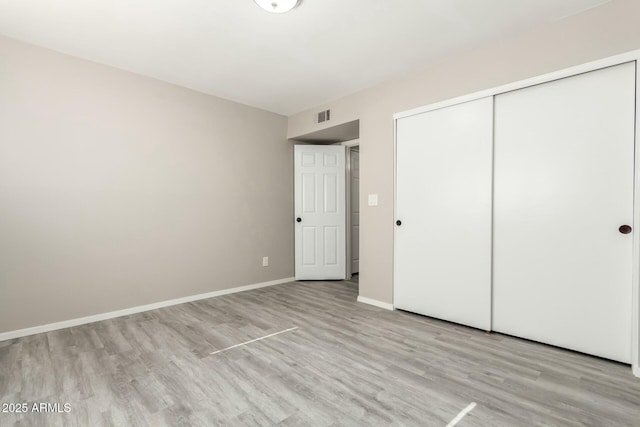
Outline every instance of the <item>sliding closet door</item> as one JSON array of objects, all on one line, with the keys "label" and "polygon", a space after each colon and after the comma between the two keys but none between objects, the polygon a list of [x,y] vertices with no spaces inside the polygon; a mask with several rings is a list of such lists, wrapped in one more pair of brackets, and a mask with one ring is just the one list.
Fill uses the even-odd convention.
[{"label": "sliding closet door", "polygon": [[486,98],[397,120],[396,207],[395,260],[394,304],[397,308],[488,330],[490,326],[491,208],[493,98]]},{"label": "sliding closet door", "polygon": [[629,63],[500,95],[495,100],[494,271],[494,330],[628,363],[630,359],[632,266],[632,236],[626,226],[632,226],[633,208],[635,63]]}]

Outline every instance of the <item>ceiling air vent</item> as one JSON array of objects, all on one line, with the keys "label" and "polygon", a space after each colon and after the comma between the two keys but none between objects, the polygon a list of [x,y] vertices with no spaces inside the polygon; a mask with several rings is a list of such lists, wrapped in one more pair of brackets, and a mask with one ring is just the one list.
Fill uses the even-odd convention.
[{"label": "ceiling air vent", "polygon": [[330,120],[331,116],[331,114],[330,110],[325,110],[318,113],[317,114],[317,123],[322,123]]}]

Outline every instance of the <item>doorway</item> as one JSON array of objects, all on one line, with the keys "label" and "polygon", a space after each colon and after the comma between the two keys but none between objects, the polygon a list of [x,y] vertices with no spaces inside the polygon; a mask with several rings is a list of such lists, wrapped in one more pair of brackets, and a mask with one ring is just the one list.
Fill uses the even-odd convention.
[{"label": "doorway", "polygon": [[359,214],[360,209],[359,192],[359,119],[295,137],[291,139],[295,143],[294,168],[294,185],[295,273],[296,280],[357,280],[359,272],[360,235]]},{"label": "doorway", "polygon": [[358,140],[353,140],[335,144],[327,144],[295,145],[295,274],[296,280],[349,280],[357,282],[359,274],[360,220],[359,182],[360,156]]}]

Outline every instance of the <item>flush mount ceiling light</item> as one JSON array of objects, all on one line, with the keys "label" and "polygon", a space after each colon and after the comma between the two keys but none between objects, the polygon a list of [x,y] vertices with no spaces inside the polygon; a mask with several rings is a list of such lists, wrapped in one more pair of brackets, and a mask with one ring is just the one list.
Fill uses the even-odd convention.
[{"label": "flush mount ceiling light", "polygon": [[254,0],[255,3],[263,9],[269,12],[274,13],[284,13],[290,11],[298,5],[299,0]]}]

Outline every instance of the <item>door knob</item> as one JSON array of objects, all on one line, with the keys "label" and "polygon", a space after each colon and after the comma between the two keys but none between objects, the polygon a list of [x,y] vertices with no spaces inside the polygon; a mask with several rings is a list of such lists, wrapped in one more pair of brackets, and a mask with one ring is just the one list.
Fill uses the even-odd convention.
[{"label": "door knob", "polygon": [[401,220],[397,220],[396,223],[397,226],[401,226],[402,223]]},{"label": "door knob", "polygon": [[627,234],[631,233],[632,229],[632,227],[628,225],[623,225],[619,227],[619,232],[623,234]]},{"label": "door knob", "polygon": [[302,221],[303,220],[299,217],[297,217],[296,219],[296,223],[297,221],[298,223]]}]

